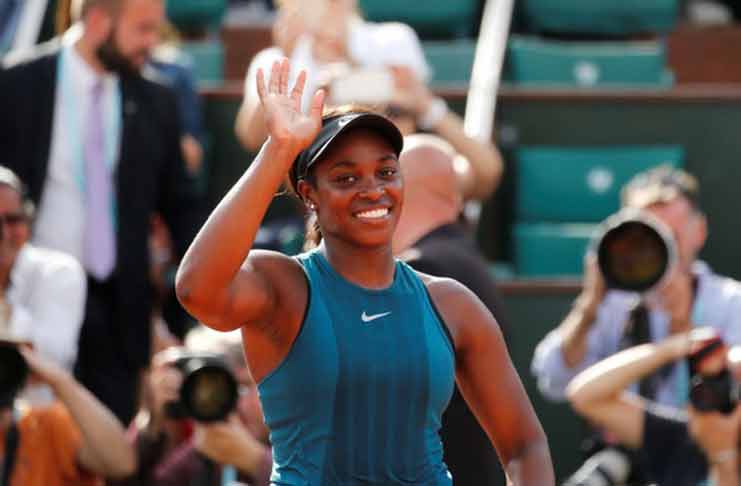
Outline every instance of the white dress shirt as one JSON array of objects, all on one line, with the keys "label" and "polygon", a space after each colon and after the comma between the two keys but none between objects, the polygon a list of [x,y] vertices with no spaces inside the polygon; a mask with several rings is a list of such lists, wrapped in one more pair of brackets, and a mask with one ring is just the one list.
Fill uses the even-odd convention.
[{"label": "white dress shirt", "polygon": [[[566,386],[576,374],[599,361],[619,351],[629,313],[637,302],[638,296],[632,293],[609,291],[598,309],[596,320],[588,332],[586,356],[583,362],[570,369],[564,361],[562,351],[562,337],[559,329],[553,329],[536,347],[531,370],[537,378],[540,391],[547,397],[554,400],[564,400]],[[695,326],[708,326],[717,330],[728,345],[741,345],[741,282],[713,273],[704,262],[696,262],[692,270],[698,279],[698,287],[691,320]],[[683,406],[686,399],[687,375],[686,367],[674,366],[668,378],[660,383],[655,400],[664,405]],[[649,324],[653,342],[661,341],[669,335],[670,316],[658,306],[653,306],[649,311]]]},{"label": "white dress shirt", "polygon": [[89,112],[92,88],[98,79],[103,81],[103,100],[104,118],[109,126],[106,130],[106,152],[109,166],[114,169],[119,157],[121,115],[120,110],[120,91],[118,78],[112,75],[100,76],[86,63],[72,43],[78,34],[70,29],[63,39],[56,91],[49,163],[43,191],[34,226],[33,241],[37,246],[55,249],[73,256],[79,261],[83,261],[83,241],[85,226],[85,210],[83,145],[85,138],[86,117]]},{"label": "white dress shirt", "polygon": [[75,259],[61,252],[39,248],[27,243],[19,252],[10,274],[10,285],[6,295],[11,311],[9,323],[10,331],[13,335],[32,342],[35,350],[42,356],[72,372],[77,355],[79,333],[84,317],[87,283],[85,274],[80,265]]}]

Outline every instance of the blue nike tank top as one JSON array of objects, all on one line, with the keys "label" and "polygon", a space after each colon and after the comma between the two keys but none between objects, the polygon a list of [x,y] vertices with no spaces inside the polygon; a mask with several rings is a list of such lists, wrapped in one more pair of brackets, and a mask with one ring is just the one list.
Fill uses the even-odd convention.
[{"label": "blue nike tank top", "polygon": [[365,289],[351,283],[338,274],[318,250],[297,257],[305,270],[309,287],[309,301],[302,326],[287,356],[258,386],[266,422],[269,428],[274,460],[271,484],[285,486],[313,486],[398,485],[451,486],[453,481],[442,459],[443,453],[439,432],[442,414],[453,393],[455,368],[453,345],[430,300],[424,285],[412,269],[402,262],[396,262],[393,284],[384,290]]}]

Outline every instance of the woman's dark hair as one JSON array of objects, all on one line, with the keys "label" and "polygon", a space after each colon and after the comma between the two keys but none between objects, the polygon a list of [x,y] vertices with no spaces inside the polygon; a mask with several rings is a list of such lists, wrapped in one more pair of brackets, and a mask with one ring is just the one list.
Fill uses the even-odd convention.
[{"label": "woman's dark hair", "polygon": [[[322,239],[322,234],[317,215],[315,211],[308,211],[306,219],[304,244],[302,250],[307,251],[317,247]],[[378,110],[366,105],[352,104],[333,107],[329,107],[325,109],[321,119],[325,120],[339,116],[355,113],[378,113]],[[289,192],[299,199],[304,201],[298,191],[297,182],[295,187],[290,177],[286,177],[286,186]],[[316,187],[316,181],[314,171],[315,166],[311,166],[308,170],[306,174],[302,179],[314,187]],[[298,160],[298,156],[294,163],[295,165]]]}]

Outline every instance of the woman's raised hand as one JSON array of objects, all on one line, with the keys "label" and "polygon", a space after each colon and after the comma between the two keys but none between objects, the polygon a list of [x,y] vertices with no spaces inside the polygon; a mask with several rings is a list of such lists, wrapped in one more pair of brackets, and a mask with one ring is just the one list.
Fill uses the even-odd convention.
[{"label": "woman's raised hand", "polygon": [[288,85],[290,66],[288,59],[284,59],[273,63],[269,80],[266,86],[264,72],[259,68],[257,75],[257,89],[263,108],[266,126],[271,139],[283,144],[287,144],[296,151],[300,151],[309,146],[320,130],[322,121],[322,114],[325,96],[323,91],[319,90],[314,96],[308,113],[302,113],[301,102],[306,80],[306,71],[301,71],[293,89],[289,91]]}]

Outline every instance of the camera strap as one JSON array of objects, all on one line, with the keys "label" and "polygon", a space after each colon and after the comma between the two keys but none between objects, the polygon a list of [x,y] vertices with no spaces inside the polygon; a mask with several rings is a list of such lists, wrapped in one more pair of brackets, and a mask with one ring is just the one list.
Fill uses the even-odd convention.
[{"label": "camera strap", "polygon": [[5,440],[5,451],[2,469],[2,480],[0,486],[10,486],[11,475],[15,464],[20,436],[16,418],[16,414],[14,409],[12,421],[6,433]]}]

